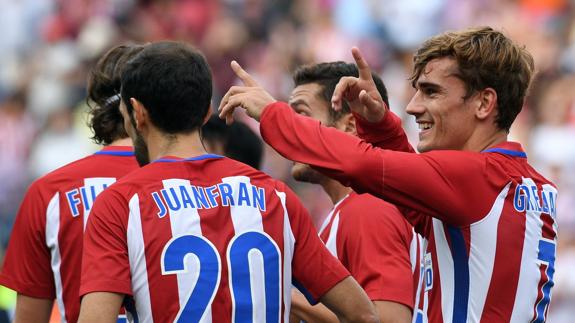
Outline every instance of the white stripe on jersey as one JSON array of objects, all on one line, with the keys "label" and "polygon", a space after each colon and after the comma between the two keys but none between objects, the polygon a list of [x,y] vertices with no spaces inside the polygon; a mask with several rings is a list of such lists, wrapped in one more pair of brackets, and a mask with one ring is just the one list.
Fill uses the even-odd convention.
[{"label": "white stripe on jersey", "polygon": [[481,316],[487,296],[494,267],[499,220],[502,213],[506,197],[507,197],[511,183],[509,183],[499,194],[495,200],[492,208],[486,217],[470,226],[470,243],[469,268],[469,291],[469,295],[467,317],[467,322],[480,322]]},{"label": "white stripe on jersey", "polygon": [[329,236],[325,244],[327,248],[334,257],[338,258],[337,251],[337,235],[339,224],[339,211],[335,216],[331,226]]},{"label": "white stripe on jersey", "polygon": [[[248,253],[248,261],[250,269],[250,284],[252,300],[252,304],[257,305],[252,312],[253,316],[253,322],[265,322],[265,316],[266,301],[265,292],[265,277],[263,263],[263,255],[258,251],[252,249]],[[237,236],[248,231],[255,231],[265,233],[263,227],[261,212],[256,208],[246,205],[238,205],[235,203],[229,207],[236,237]],[[246,176],[235,176],[223,178],[222,182],[231,185],[231,192],[234,192],[233,200],[238,202],[239,196],[235,193],[239,194],[240,190],[240,183],[243,183],[251,190],[250,178]],[[235,299],[233,292],[232,275],[229,276],[232,301],[235,309]]]},{"label": "white stripe on jersey", "polygon": [[[538,259],[539,241],[542,237],[542,232],[543,222],[541,219],[541,211],[537,211],[536,208],[528,208],[525,212],[526,221],[525,226],[525,235],[518,282],[511,322],[528,322],[532,320],[534,304],[537,298],[538,288],[534,288],[534,282],[536,287],[540,279],[540,274],[539,267],[534,265],[538,263]],[[523,178],[523,185],[530,187],[537,185],[531,178]],[[534,205],[541,203],[535,200],[533,195],[529,194],[529,201],[524,202]]]},{"label": "white stripe on jersey", "polygon": [[[236,205],[239,203],[235,203],[229,207],[236,236],[247,231],[253,231],[264,232],[263,227],[261,213],[259,209],[246,205],[248,204],[240,205]],[[232,187],[232,192],[234,192],[233,199],[234,201],[238,201],[238,195],[240,191],[239,183],[245,183],[249,191],[251,187],[250,178],[245,176],[235,176],[233,177],[227,177],[222,179],[222,182],[228,184]]]},{"label": "white stripe on jersey", "polygon": [[[416,254],[419,250],[419,258],[415,258],[415,261],[419,261],[420,269],[417,290],[415,297],[414,310],[414,314],[412,318],[413,323],[428,323],[428,299],[429,289],[425,289],[426,279],[425,257],[428,244],[428,240],[416,233],[414,229],[412,229],[414,235],[414,239],[417,238],[418,245],[417,246],[418,250],[413,251],[413,245],[414,240],[412,238],[412,244],[410,250],[410,258],[413,259],[415,251]],[[423,294],[423,304],[421,308],[419,307],[421,301],[420,299]],[[412,262],[412,271],[414,270]]]},{"label": "white stripe on jersey", "polygon": [[93,196],[97,196],[107,187],[111,186],[116,180],[116,178],[104,177],[98,177],[94,178],[84,178],[84,188],[92,188],[95,190],[94,195],[92,195],[92,192],[86,192],[85,195],[86,200],[82,203],[84,208],[83,223],[84,232],[85,230],[89,215],[92,208],[94,204],[95,200]]},{"label": "white stripe on jersey", "polygon": [[289,322],[291,303],[292,276],[291,267],[293,257],[295,242],[295,237],[291,228],[291,226],[286,205],[286,195],[284,192],[280,192],[276,190],[276,194],[279,198],[284,211],[284,226],[283,230],[284,244],[283,267],[283,291],[284,307],[285,309],[283,321],[285,322]]},{"label": "white stripe on jersey", "polygon": [[409,253],[410,257],[411,269],[412,273],[415,274],[414,272],[417,264],[420,262],[420,259],[417,259],[417,254],[422,255],[422,253],[418,253],[421,243],[420,239],[412,227],[412,239],[410,243]]},{"label": "white stripe on jersey", "polygon": [[[202,236],[199,213],[196,208],[190,208],[182,207],[177,210],[168,209],[172,235],[175,238],[185,235],[191,235]],[[185,258],[184,268],[194,268],[194,270],[187,270],[176,273],[177,280],[179,307],[181,309],[185,306],[198,280],[200,264],[198,257],[191,252]],[[164,189],[169,192],[169,189],[172,188],[178,192],[181,186],[190,187],[190,181],[182,179],[168,179],[162,181]],[[211,306],[208,306],[200,322],[207,323],[212,322]]]},{"label": "white stripe on jersey", "polygon": [[138,316],[139,322],[152,322],[153,318],[151,310],[151,305],[148,280],[147,268],[145,254],[145,249],[138,196],[137,194],[130,199],[129,206],[129,212],[127,234],[127,241],[129,260],[131,275],[132,289],[134,294],[133,297],[138,300],[135,305]]},{"label": "white stripe on jersey", "polygon": [[63,301],[63,292],[62,281],[60,272],[61,258],[58,239],[60,226],[59,193],[56,193],[49,202],[46,214],[46,230],[45,234],[46,238],[46,244],[51,253],[51,265],[54,277],[57,301],[59,310],[61,317],[61,322],[66,323],[65,308]]},{"label": "white stripe on jersey", "polygon": [[437,271],[441,273],[440,282],[441,293],[442,315],[444,321],[451,321],[453,317],[454,276],[454,262],[452,256],[451,251],[447,242],[443,224],[439,219],[432,218],[435,241],[435,245],[437,257],[437,262],[439,267]]}]

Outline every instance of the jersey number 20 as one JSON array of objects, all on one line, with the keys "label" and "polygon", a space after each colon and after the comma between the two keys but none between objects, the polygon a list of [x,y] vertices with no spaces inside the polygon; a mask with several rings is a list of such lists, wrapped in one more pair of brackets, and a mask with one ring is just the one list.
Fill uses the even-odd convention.
[{"label": "jersey number 20", "polygon": [[[226,254],[228,267],[229,283],[233,306],[233,322],[253,322],[254,312],[263,310],[261,304],[255,308],[252,302],[252,271],[263,271],[264,279],[265,307],[265,321],[270,322],[279,322],[281,313],[281,281],[281,265],[279,248],[271,238],[263,232],[249,231],[236,236],[229,243]],[[221,274],[221,260],[218,252],[214,245],[204,237],[195,235],[185,235],[171,239],[164,248],[162,256],[162,273],[165,275],[183,273],[199,270],[197,281],[184,306],[179,309],[175,322],[200,322],[211,305],[219,285]],[[250,256],[254,253],[259,252],[263,259],[263,268],[255,268],[250,262]],[[199,268],[186,268],[186,256],[194,254],[199,262]]]}]

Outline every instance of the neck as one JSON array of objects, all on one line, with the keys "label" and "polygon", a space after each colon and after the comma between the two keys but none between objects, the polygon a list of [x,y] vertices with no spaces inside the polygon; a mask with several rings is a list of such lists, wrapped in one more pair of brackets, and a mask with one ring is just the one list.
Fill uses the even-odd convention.
[{"label": "neck", "polygon": [[151,133],[147,140],[150,159],[151,161],[158,159],[163,156],[172,156],[182,158],[188,158],[206,154],[206,151],[203,146],[198,131],[195,131],[189,134],[180,134],[170,135],[157,132]]},{"label": "neck", "polygon": [[330,198],[333,204],[335,204],[342,200],[345,196],[352,192],[352,189],[344,186],[337,181],[329,178],[325,177],[324,181],[320,184],[323,188]]},{"label": "neck", "polygon": [[130,138],[128,137],[124,138],[118,139],[115,140],[107,146],[127,146],[131,147],[132,146],[132,142]]},{"label": "neck", "polygon": [[505,130],[501,130],[497,129],[494,132],[492,128],[490,129],[480,129],[469,139],[465,145],[462,150],[479,152],[499,144],[503,142],[507,141],[507,133]]}]

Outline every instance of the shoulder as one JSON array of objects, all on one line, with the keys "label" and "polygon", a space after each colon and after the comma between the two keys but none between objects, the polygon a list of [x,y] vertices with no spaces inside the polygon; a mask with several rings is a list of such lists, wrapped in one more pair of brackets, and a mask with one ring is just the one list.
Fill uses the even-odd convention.
[{"label": "shoulder", "polygon": [[390,233],[399,234],[407,238],[411,233],[411,227],[410,225],[396,206],[388,202],[369,194],[360,194],[352,193],[339,210],[340,218],[343,228],[347,228],[355,232],[366,232],[371,231],[381,234]]}]

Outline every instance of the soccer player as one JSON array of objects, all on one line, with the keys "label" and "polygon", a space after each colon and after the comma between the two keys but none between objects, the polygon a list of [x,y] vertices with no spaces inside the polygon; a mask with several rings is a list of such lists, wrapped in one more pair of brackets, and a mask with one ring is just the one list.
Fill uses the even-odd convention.
[{"label": "soccer player", "polygon": [[[246,87],[232,87],[221,102],[221,117],[227,116],[237,106],[245,107],[249,115],[259,120],[263,139],[287,158],[308,164],[360,192],[368,192],[396,204],[414,226],[428,241],[425,263],[425,284],[421,300],[430,322],[544,322],[551,297],[557,234],[556,209],[557,188],[528,164],[526,154],[519,143],[507,140],[510,127],[522,107],[534,68],[532,56],[501,33],[488,27],[482,27],[437,35],[426,41],[414,56],[413,86],[417,90],[407,108],[407,112],[414,115],[420,128],[418,154],[381,149],[297,115],[285,103],[277,102],[261,88],[233,61],[232,67],[246,83]],[[360,71],[359,78],[343,78],[336,88],[332,101],[336,107],[344,100],[364,119],[358,126],[367,125],[375,136],[394,130],[395,125],[389,124],[385,118],[388,114],[372,80],[369,68],[357,49],[352,49],[353,54]],[[425,313],[419,313],[418,320],[425,319]]]},{"label": "soccer player", "polygon": [[321,300],[345,322],[377,322],[373,306],[359,285],[329,252],[316,234],[308,214],[287,186],[244,164],[218,155],[206,154],[199,135],[199,129],[209,116],[212,89],[211,74],[205,59],[197,50],[179,42],[160,42],[149,45],[129,62],[122,77],[121,108],[127,131],[134,142],[136,157],[141,165],[148,165],[130,174],[102,193],[92,210],[85,236],[80,295],[83,295],[80,322],[112,322],[123,301],[131,319],[142,322],[228,322],[235,321],[273,322],[288,321],[292,279],[304,290],[310,298]]},{"label": "soccer player", "polygon": [[[297,180],[321,185],[335,205],[320,229],[320,236],[328,248],[345,266],[366,292],[374,304],[381,322],[411,322],[416,290],[420,276],[418,255],[420,254],[418,237],[411,226],[393,205],[368,194],[358,194],[334,180],[322,174],[305,164],[295,163],[292,169],[292,176]],[[302,67],[296,70],[293,77],[295,86],[289,101],[290,106],[296,113],[315,119],[323,125],[356,135],[355,119],[345,101],[342,110],[336,111],[331,108],[331,97],[340,78],[349,76],[358,77],[358,70],[355,65],[342,62],[331,62]],[[334,315],[320,305],[312,306],[298,292],[292,303],[292,315],[309,322],[336,320]],[[373,79],[381,96],[388,106],[387,91],[382,81],[377,75],[373,74]],[[396,137],[405,137],[404,131],[397,133],[387,133],[386,142],[393,141],[403,144],[407,141]],[[410,150],[410,146],[406,145],[395,148]],[[395,122],[401,123],[398,117]]]},{"label": "soccer player", "polygon": [[0,277],[1,284],[18,292],[15,314],[15,322],[48,322],[53,306],[53,300],[56,298],[62,322],[77,322],[80,308],[79,290],[83,232],[96,196],[122,176],[133,170],[138,168],[128,136],[123,127],[123,120],[119,110],[119,95],[121,70],[127,60],[142,49],[140,45],[117,46],[107,52],[97,63],[91,72],[88,82],[88,95],[90,107],[90,125],[94,133],[93,140],[106,146],[95,154],[71,163],[44,176],[33,183],[28,190],[20,207],[12,233]]},{"label": "soccer player", "polygon": [[248,126],[241,122],[235,122],[229,126],[221,119],[216,115],[212,115],[206,123],[202,127],[201,132],[201,136],[208,152],[225,156],[248,165],[256,169],[260,169],[264,149],[262,139]]}]

